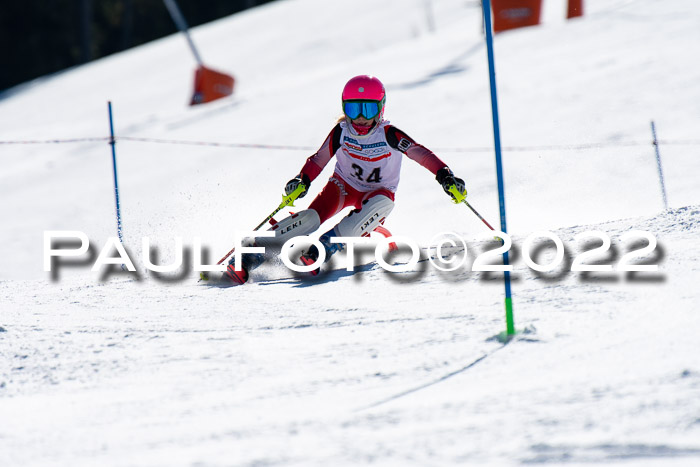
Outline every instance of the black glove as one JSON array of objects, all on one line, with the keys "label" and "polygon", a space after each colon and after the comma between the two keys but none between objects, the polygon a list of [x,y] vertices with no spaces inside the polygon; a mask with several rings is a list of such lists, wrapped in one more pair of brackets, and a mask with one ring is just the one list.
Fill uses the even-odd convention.
[{"label": "black glove", "polygon": [[307,174],[301,174],[287,182],[285,189],[285,194],[288,195],[294,191],[300,184],[304,184],[306,186],[306,190],[301,193],[297,198],[303,198],[307,193],[311,182]]},{"label": "black glove", "polygon": [[454,199],[454,195],[449,191],[451,186],[455,186],[457,190],[461,193],[466,197],[467,192],[464,180],[460,178],[454,176],[453,172],[448,167],[444,167],[438,170],[436,174],[436,180],[440,183],[444,190],[450,197]]}]

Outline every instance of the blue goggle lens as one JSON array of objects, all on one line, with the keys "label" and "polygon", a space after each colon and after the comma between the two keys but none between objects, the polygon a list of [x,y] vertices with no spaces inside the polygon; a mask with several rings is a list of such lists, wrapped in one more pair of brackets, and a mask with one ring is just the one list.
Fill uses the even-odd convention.
[{"label": "blue goggle lens", "polygon": [[379,102],[373,101],[345,101],[343,107],[345,115],[351,119],[356,119],[361,115],[367,119],[372,119],[379,114],[381,107]]}]

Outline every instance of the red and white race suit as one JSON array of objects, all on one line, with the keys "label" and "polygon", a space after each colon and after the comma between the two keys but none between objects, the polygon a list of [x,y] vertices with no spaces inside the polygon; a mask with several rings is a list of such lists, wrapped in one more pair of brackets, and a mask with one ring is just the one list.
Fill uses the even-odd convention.
[{"label": "red and white race suit", "polygon": [[308,158],[300,174],[305,175],[312,181],[318,176],[331,159],[335,156],[336,162],[334,173],[325,187],[308,208],[318,211],[321,223],[349,205],[361,210],[362,202],[376,195],[382,194],[393,200],[399,181],[401,164],[404,155],[425,167],[434,174],[440,169],[447,166],[432,151],[417,143],[402,131],[391,125],[389,121],[382,121],[367,135],[357,135],[346,122],[342,121],[333,128],[319,150]]}]

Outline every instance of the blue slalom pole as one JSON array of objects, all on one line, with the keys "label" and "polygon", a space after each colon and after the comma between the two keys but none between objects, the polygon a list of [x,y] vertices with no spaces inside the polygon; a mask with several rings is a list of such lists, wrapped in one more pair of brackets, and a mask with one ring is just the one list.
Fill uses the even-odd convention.
[{"label": "blue slalom pole", "polygon": [[117,226],[117,231],[120,242],[123,243],[122,229],[122,225],[120,211],[119,191],[118,184],[116,160],[116,155],[114,131],[111,101],[108,101],[108,106],[110,130],[110,138],[109,142],[112,152],[114,185],[115,191]]},{"label": "blue slalom pole", "polygon": [[[493,125],[499,201],[501,229],[502,232],[507,233],[505,203],[504,182],[501,152],[500,129],[498,111],[495,69],[491,20],[491,0],[483,0],[482,6],[486,37],[490,84]],[[504,271],[505,295],[506,321],[506,332],[507,336],[511,336],[515,334],[511,290],[510,271]],[[509,266],[509,258],[508,251],[503,253],[503,262],[505,266]]]}]

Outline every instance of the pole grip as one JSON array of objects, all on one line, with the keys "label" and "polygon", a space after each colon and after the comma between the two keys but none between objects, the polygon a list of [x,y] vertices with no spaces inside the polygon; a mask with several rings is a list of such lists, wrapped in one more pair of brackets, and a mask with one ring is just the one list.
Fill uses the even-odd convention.
[{"label": "pole grip", "polygon": [[283,195],[283,199],[279,206],[258,225],[254,230],[255,231],[259,230],[262,226],[266,224],[276,213],[283,209],[287,206],[294,206],[293,201],[297,199],[302,192],[306,191],[306,186],[300,183],[294,191],[287,195]]},{"label": "pole grip", "polygon": [[283,195],[283,201],[281,207],[287,206],[294,207],[293,203],[302,193],[306,191],[306,184],[300,183],[292,192],[287,195]]},{"label": "pole grip", "polygon": [[466,199],[466,195],[460,192],[459,191],[455,185],[454,184],[449,187],[448,191],[453,195],[453,203],[458,204],[465,201]]}]

